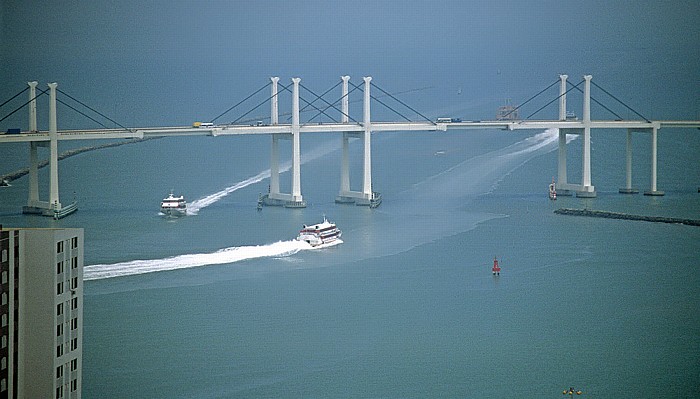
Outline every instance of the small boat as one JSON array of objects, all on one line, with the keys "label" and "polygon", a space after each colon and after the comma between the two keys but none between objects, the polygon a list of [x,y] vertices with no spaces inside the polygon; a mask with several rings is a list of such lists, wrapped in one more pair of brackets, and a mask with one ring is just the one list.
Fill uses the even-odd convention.
[{"label": "small boat", "polygon": [[501,269],[499,265],[498,261],[496,257],[494,257],[494,262],[492,270],[492,274],[495,276],[499,276],[500,274]]},{"label": "small boat", "polygon": [[161,203],[161,211],[164,215],[169,216],[182,216],[186,214],[187,206],[184,196],[175,197],[171,189],[169,196],[163,199]]},{"label": "small boat", "polygon": [[0,187],[9,187],[10,185],[9,180],[2,178],[4,179],[0,179]]},{"label": "small boat", "polygon": [[296,239],[300,241],[304,241],[314,247],[324,244],[328,244],[337,240],[341,237],[342,232],[337,227],[334,223],[328,221],[324,214],[323,222],[311,226],[304,225]]},{"label": "small boat", "polygon": [[549,186],[549,193],[548,193],[550,201],[551,200],[556,200],[557,195],[556,190],[556,186],[554,180],[554,178]]}]

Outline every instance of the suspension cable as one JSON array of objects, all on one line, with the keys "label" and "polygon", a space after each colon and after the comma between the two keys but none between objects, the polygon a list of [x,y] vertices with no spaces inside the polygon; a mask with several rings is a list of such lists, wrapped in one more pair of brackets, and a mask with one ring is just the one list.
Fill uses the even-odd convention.
[{"label": "suspension cable", "polygon": [[[248,96],[244,99],[240,101],[236,104],[225,111],[211,120],[210,122],[213,123],[218,119],[220,118],[229,112],[261,91],[269,85],[272,83],[270,82],[260,88],[253,93]],[[240,118],[236,120],[238,121]]]},{"label": "suspension cable", "polygon": [[560,81],[556,79],[553,83],[533,96],[504,115],[503,114],[503,118],[505,118],[512,113],[516,111],[523,106],[547,90],[552,87]]},{"label": "suspension cable", "polygon": [[[98,124],[106,129],[110,129],[107,126],[81,111],[61,100],[57,98],[56,101],[68,107],[78,113]],[[120,126],[126,130],[130,130],[126,128],[120,125]]]},{"label": "suspension cable", "polygon": [[[337,107],[333,106],[340,102],[345,98],[349,96],[350,94],[356,90],[356,87],[354,87],[350,90],[349,90],[347,94],[342,96],[330,106],[324,108],[324,111],[331,107],[332,105],[337,111]],[[353,118],[348,114],[344,113],[342,110],[338,110],[342,113],[341,114],[347,117],[354,122],[359,124],[359,122]],[[319,112],[310,119],[312,120],[314,119],[321,114],[321,112]]]},{"label": "suspension cable", "polygon": [[38,89],[42,91],[39,94],[35,95],[35,97],[29,100],[14,110],[4,117],[0,119],[0,123],[1,122],[9,117],[30,103],[35,100],[40,96],[44,94],[50,90],[48,88],[43,90]]},{"label": "suspension cable", "polygon": [[[341,83],[339,81],[335,86],[330,89],[328,89],[325,93],[320,96],[317,95],[312,91],[306,87],[300,84],[301,87],[308,91],[319,99],[327,104],[328,106],[322,110],[317,108],[316,106],[310,105],[317,109],[321,113],[328,116],[333,122],[340,123],[336,119],[327,114],[325,111],[332,107],[336,110],[342,113],[342,111],[337,108],[334,104],[332,104],[323,98],[323,96],[336,87]],[[316,116],[315,116],[309,120],[313,120]]]},{"label": "suspension cable", "polygon": [[[622,117],[603,104],[594,98],[592,96],[591,99],[593,101],[615,116],[619,119],[623,119]],[[583,92],[580,88],[576,87],[577,90],[579,90],[579,92],[583,93]],[[648,119],[647,122],[649,122]]]},{"label": "suspension cable", "polygon": [[371,83],[371,85],[379,90],[383,93],[387,95],[417,114],[423,118],[427,121],[433,124],[435,124],[435,122],[434,122],[416,110],[393,95],[387,92],[380,87],[373,83]]},{"label": "suspension cable", "polygon": [[585,81],[581,80],[578,84],[574,85],[572,85],[573,87],[568,89],[566,91],[555,98],[525,118],[526,120],[536,114],[540,111],[559,99],[560,98],[565,95],[570,91],[574,89],[574,88],[578,88],[579,85]]},{"label": "suspension cable", "polygon": [[26,87],[15,95],[1,104],[0,103],[0,108],[1,108],[9,102],[25,92],[25,91],[29,90],[29,87]]},{"label": "suspension cable", "polygon": [[[269,97],[245,113],[235,120],[230,123],[234,124],[261,106],[274,97],[275,96],[271,95]],[[239,104],[251,97],[255,94],[263,89],[265,87],[263,87],[239,103]],[[292,84],[291,82],[290,84],[286,86],[282,86],[282,89],[288,89],[286,88]],[[235,106],[227,110],[224,114],[235,107]],[[223,114],[214,119],[215,120],[219,118],[219,117],[223,115]],[[272,83],[268,83],[268,85],[270,84]],[[237,103],[236,106],[238,105]]]},{"label": "suspension cable", "polygon": [[[403,118],[410,122],[412,121],[404,115],[399,112],[375,97],[370,94],[370,97],[376,101],[380,104],[385,106],[387,108]],[[364,92],[364,90],[353,83],[349,82],[351,84],[357,88],[361,91]]]},{"label": "suspension cable", "polygon": [[[89,106],[82,102],[71,96],[67,93],[59,89],[56,89],[57,91],[80,104],[85,107],[99,115],[113,123],[125,130],[129,131],[130,129],[124,126]],[[60,101],[63,104],[68,106],[77,112],[78,112],[87,117],[85,114],[70,106],[64,102]],[[107,128],[106,126],[100,123],[103,127]],[[95,121],[92,117],[91,120]]]},{"label": "suspension cable", "polygon": [[633,109],[613,95],[597,84],[591,80],[591,83],[601,90],[606,94],[607,94],[614,99],[624,106],[629,110],[633,112],[637,115],[642,118],[647,122],[649,123],[651,121]]}]

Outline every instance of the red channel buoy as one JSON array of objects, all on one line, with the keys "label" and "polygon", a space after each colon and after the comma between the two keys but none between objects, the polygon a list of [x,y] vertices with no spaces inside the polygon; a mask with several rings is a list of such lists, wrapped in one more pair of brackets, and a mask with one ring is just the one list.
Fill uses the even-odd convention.
[{"label": "red channel buoy", "polygon": [[494,262],[492,270],[493,275],[500,275],[501,268],[500,267],[498,261],[496,257],[494,257]]}]

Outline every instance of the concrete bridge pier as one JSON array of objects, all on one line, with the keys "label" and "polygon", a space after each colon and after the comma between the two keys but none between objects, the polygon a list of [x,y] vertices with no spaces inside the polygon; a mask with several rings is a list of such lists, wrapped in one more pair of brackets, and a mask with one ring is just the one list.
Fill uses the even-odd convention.
[{"label": "concrete bridge pier", "polygon": [[651,185],[650,190],[644,192],[644,195],[655,196],[663,196],[665,193],[662,191],[657,190],[657,142],[658,130],[660,125],[657,121],[651,129],[652,138],[651,167]]},{"label": "concrete bridge pier", "polygon": [[595,189],[591,182],[591,162],[590,139],[591,127],[590,104],[590,82],[593,76],[589,75],[584,75],[584,90],[583,113],[583,127],[582,172],[582,181],[580,190],[576,192],[577,197],[586,198],[593,198],[597,196]]},{"label": "concrete bridge pier", "polygon": [[635,194],[640,193],[638,189],[632,187],[632,129],[627,129],[626,142],[626,184],[624,188],[619,188],[619,193],[626,194]]},{"label": "concrete bridge pier", "polygon": [[[279,206],[283,206],[293,208],[301,208],[306,207],[306,202],[301,195],[300,174],[300,130],[299,107],[299,86],[300,78],[293,78],[292,109],[292,129],[291,137],[286,134],[273,134],[271,152],[271,169],[270,188],[268,194],[261,198],[261,202],[266,205]],[[292,178],[291,193],[281,193],[279,186],[279,138],[292,138],[292,165],[291,172]],[[277,86],[279,79],[278,77],[271,78],[272,83],[271,108],[271,124],[278,124],[278,97]]]},{"label": "concrete bridge pier", "polygon": [[[363,132],[358,134],[353,134],[348,132],[344,132],[343,137],[343,158],[341,166],[341,187],[339,195],[335,198],[337,203],[354,203],[361,206],[368,206],[373,208],[377,206],[381,203],[381,195],[372,190],[371,149],[371,114],[370,103],[371,97],[370,93],[371,81],[372,77],[363,77],[364,83],[363,116]],[[350,137],[358,137],[362,138],[363,144],[363,174],[362,191],[359,192],[350,190],[348,158],[348,142]],[[344,112],[343,121],[347,124],[347,81],[350,77],[343,77],[343,114]]]},{"label": "concrete bridge pier", "polygon": [[[57,83],[49,83],[48,86],[50,90],[49,103],[49,146],[50,150],[49,167],[49,202],[39,201],[38,188],[38,167],[37,144],[30,144],[30,182],[28,204],[23,209],[23,213],[34,214],[40,214],[46,216],[51,216],[55,219],[61,218],[77,210],[77,203],[74,202],[65,207],[62,206],[59,197],[58,166],[58,147],[56,93]],[[30,104],[30,131],[36,131],[36,105],[33,100]],[[35,94],[36,82],[29,82],[30,90],[30,99],[34,100]]]},{"label": "concrete bridge pier", "polygon": [[[564,196],[571,196],[573,192],[568,183],[566,162],[567,162],[566,136],[570,129],[559,129],[558,136],[558,169],[556,185],[557,185],[557,195]],[[568,75],[563,74],[559,75],[560,79],[559,115],[559,120],[564,121],[566,120],[567,111],[566,92],[566,83]]]}]

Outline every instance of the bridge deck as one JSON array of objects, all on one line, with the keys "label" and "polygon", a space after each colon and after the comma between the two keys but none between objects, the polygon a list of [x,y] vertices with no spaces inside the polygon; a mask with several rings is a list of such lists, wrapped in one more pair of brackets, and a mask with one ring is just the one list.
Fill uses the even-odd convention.
[{"label": "bridge deck", "polygon": [[[121,139],[126,139],[154,137],[203,136],[292,134],[292,124],[273,125],[219,125],[211,127],[200,127],[184,126],[120,129],[71,130],[57,131],[58,140]],[[529,120],[525,121],[470,121],[443,123],[421,122],[371,122],[372,132],[395,131],[432,131],[490,129],[512,130],[557,128],[562,129],[582,129],[586,126],[583,120],[569,121],[536,121]],[[700,121],[591,121],[589,127],[593,129],[619,129],[684,128],[700,128]],[[363,124],[356,123],[319,123],[317,124],[301,124],[298,129],[302,133],[364,132]],[[0,143],[43,141],[50,140],[48,131],[24,132],[17,134],[0,134]]]}]

